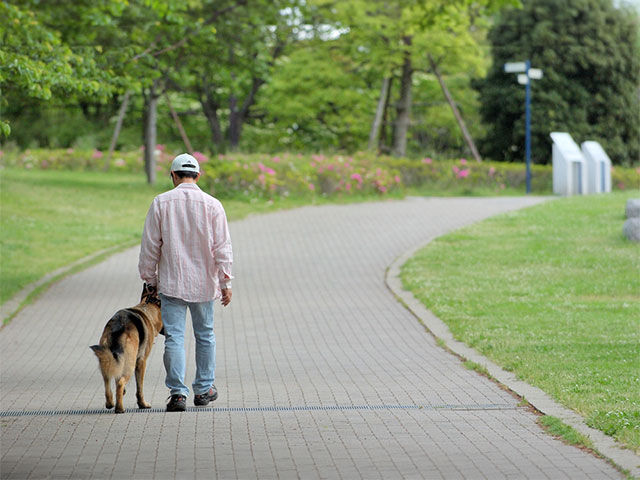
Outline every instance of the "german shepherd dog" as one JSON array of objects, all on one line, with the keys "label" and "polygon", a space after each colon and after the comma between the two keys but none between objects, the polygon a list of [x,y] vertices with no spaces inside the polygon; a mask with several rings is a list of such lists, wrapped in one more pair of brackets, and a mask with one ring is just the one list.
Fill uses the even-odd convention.
[{"label": "german shepherd dog", "polygon": [[163,333],[160,304],[156,288],[145,283],[143,289],[140,303],[133,307],[120,310],[107,322],[98,344],[90,346],[98,358],[100,370],[104,381],[106,408],[110,409],[114,407],[111,385],[111,379],[115,381],[116,391],[115,413],[124,413],[123,400],[126,385],[135,371],[137,387],[136,395],[138,408],[148,408],[152,406],[144,401],[143,386],[146,364],[155,339],[158,333]]}]

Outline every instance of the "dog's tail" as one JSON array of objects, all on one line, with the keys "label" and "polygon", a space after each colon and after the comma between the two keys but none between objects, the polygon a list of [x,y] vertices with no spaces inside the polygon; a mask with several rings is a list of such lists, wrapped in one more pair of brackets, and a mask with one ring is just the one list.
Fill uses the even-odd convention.
[{"label": "dog's tail", "polygon": [[118,359],[118,356],[113,354],[110,348],[102,345],[91,345],[89,348],[94,352],[98,359],[101,365],[105,362],[109,364],[115,360],[117,363]]},{"label": "dog's tail", "polygon": [[121,342],[121,337],[125,330],[125,323],[120,316],[121,312],[119,312],[109,321],[108,326],[110,326],[110,334],[107,338],[106,344],[103,340],[100,345],[89,346],[100,360],[110,360],[112,359],[118,362],[120,357],[124,352],[123,346]]},{"label": "dog's tail", "polygon": [[99,359],[108,349],[100,345],[91,345],[90,347]]},{"label": "dog's tail", "polygon": [[117,361],[115,361],[110,351],[107,347],[100,345],[91,345],[90,348],[95,354],[97,356],[100,370],[104,378],[112,378],[113,369],[117,366]]}]

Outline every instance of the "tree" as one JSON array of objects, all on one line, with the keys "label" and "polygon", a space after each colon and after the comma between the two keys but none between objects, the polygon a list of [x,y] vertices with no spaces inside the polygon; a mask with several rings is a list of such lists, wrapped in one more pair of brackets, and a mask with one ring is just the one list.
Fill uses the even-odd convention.
[{"label": "tree", "polygon": [[[79,102],[93,97],[105,102],[117,89],[117,79],[112,70],[103,68],[100,58],[101,50],[99,46],[87,45],[82,34],[68,35],[60,27],[54,27],[56,10],[52,8],[36,8],[39,2],[26,1],[9,3],[2,1],[0,7],[0,109],[6,106],[9,98],[47,101],[55,97],[72,98]],[[118,10],[120,2],[98,2],[92,6],[83,4],[73,5],[75,26],[91,16],[98,21],[108,18],[108,10]],[[9,123],[0,116],[0,136],[10,134]],[[72,32],[69,16],[66,21],[66,30]]]},{"label": "tree", "polygon": [[[302,2],[295,0],[261,0],[249,2],[231,1],[215,2],[216,8],[227,13],[217,16],[210,26],[215,29],[215,36],[208,35],[206,30],[194,36],[181,52],[182,56],[177,59],[178,70],[171,78],[176,89],[195,98],[199,101],[210,128],[212,141],[218,150],[237,149],[240,143],[244,125],[252,119],[252,112],[260,90],[269,80],[274,65],[288,44],[294,41],[295,24],[292,18]],[[202,9],[194,8],[187,13],[193,19],[204,16],[210,8],[203,4]]]},{"label": "tree", "polygon": [[493,65],[485,79],[475,84],[481,96],[481,115],[490,129],[481,146],[486,154],[497,160],[524,160],[524,88],[515,81],[514,75],[503,73],[503,63],[530,59],[533,66],[544,70],[544,77],[532,83],[532,160],[537,163],[549,163],[551,149],[549,133],[553,131],[568,131],[577,141],[594,140],[599,141],[614,163],[629,163],[638,159],[640,153],[639,138],[640,124],[638,90],[640,79],[640,58],[638,46],[638,13],[630,9],[614,7],[612,0],[566,0],[559,9],[555,0],[524,0],[522,9],[504,11],[492,29],[489,37],[492,47]]},{"label": "tree", "polygon": [[12,109],[19,115],[21,107],[30,102],[34,110],[45,108],[53,100],[66,107],[79,105],[85,114],[93,107],[112,102],[121,93],[127,92],[124,98],[129,99],[128,92],[142,94],[144,101],[142,134],[145,146],[145,168],[150,184],[155,182],[156,111],[159,98],[166,89],[166,78],[173,65],[176,52],[197,32],[210,21],[209,17],[200,18],[187,24],[185,11],[190,8],[205,8],[206,0],[193,0],[187,3],[180,0],[79,0],[72,2],[41,2],[37,0],[15,0],[11,3],[0,2],[0,23],[3,42],[0,52],[0,87],[3,91],[2,103],[11,98]]},{"label": "tree", "polygon": [[475,60],[471,54],[477,50],[477,44],[470,29],[472,18],[513,2],[509,0],[441,0],[426,2],[415,0],[357,0],[335,3],[330,0],[315,0],[319,5],[327,8],[326,16],[348,31],[344,35],[352,46],[351,52],[355,61],[368,65],[369,69],[377,71],[383,87],[378,102],[377,114],[372,116],[371,138],[377,133],[381,107],[388,102],[383,97],[393,90],[384,87],[392,78],[397,78],[397,99],[394,103],[395,114],[391,152],[400,157],[407,153],[407,144],[411,123],[412,101],[415,72],[432,70],[434,66],[447,68],[456,63],[470,62],[468,68],[472,71]]},{"label": "tree", "polygon": [[300,43],[287,51],[277,62],[270,82],[265,86],[256,106],[256,113],[263,115],[260,132],[273,131],[272,148],[283,148],[301,150],[332,148],[352,151],[358,149],[367,133],[370,105],[375,99],[375,92],[370,88],[373,78],[355,64],[350,56],[345,54],[340,40],[324,40],[313,38]]}]

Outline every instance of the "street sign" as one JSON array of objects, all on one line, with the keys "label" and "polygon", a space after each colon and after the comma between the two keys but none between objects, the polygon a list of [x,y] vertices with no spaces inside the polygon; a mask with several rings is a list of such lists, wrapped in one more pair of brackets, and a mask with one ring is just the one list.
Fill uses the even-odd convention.
[{"label": "street sign", "polygon": [[504,69],[505,73],[512,73],[525,72],[526,70],[526,63],[524,62],[510,62],[504,64]]},{"label": "street sign", "polygon": [[543,73],[541,69],[534,68],[530,68],[528,72],[529,78],[539,80],[537,79],[541,79],[543,75]]},{"label": "street sign", "polygon": [[517,77],[518,84],[525,85],[529,82],[529,77],[526,75],[528,74],[518,74]]}]

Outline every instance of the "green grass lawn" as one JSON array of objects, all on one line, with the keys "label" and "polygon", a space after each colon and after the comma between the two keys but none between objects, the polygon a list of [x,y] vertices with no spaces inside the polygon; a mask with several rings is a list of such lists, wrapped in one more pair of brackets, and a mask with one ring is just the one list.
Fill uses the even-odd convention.
[{"label": "green grass lawn", "polygon": [[[5,302],[24,287],[56,269],[97,251],[119,245],[133,245],[139,242],[146,213],[154,196],[173,187],[168,176],[159,178],[156,186],[147,185],[144,174],[2,169],[0,176],[0,303]],[[241,218],[250,213],[295,206],[295,200],[274,203],[224,201],[229,220]]]},{"label": "green grass lawn", "polygon": [[26,285],[37,280],[47,273],[96,251],[119,244],[134,243],[139,237],[146,212],[154,195],[160,192],[161,188],[155,189],[146,185],[143,177],[123,174],[85,173],[65,171],[13,170],[3,169],[0,173],[1,230],[0,235],[1,260],[0,283],[0,301],[5,301]]},{"label": "green grass lawn", "polygon": [[522,379],[541,388],[563,404],[582,414],[590,426],[600,429],[636,451],[640,450],[640,245],[629,242],[622,233],[626,199],[640,196],[640,191],[558,199],[527,209],[493,218],[437,239],[415,255],[402,269],[403,285],[449,326],[456,338],[475,348]]}]

